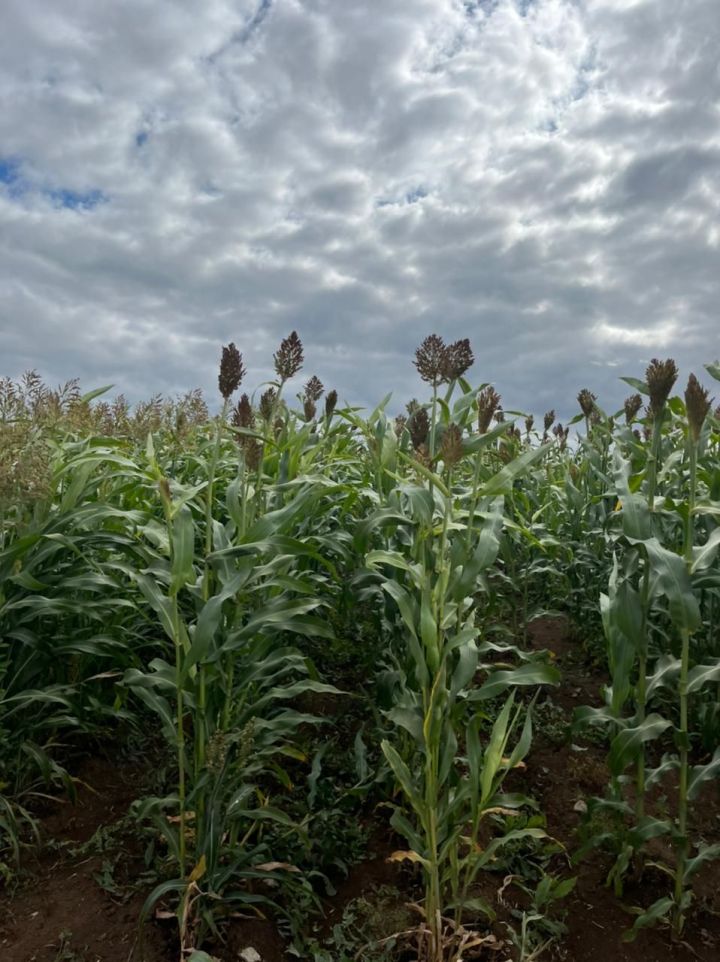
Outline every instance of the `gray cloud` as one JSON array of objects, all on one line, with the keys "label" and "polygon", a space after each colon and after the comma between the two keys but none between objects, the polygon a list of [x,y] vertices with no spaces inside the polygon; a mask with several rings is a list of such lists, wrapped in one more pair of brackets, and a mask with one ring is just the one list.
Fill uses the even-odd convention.
[{"label": "gray cloud", "polygon": [[410,360],[416,344],[433,329],[450,339],[470,336],[476,355],[475,379],[497,383],[507,406],[574,413],[576,391],[587,384],[611,410],[626,393],[618,374],[641,374],[651,355],[674,355],[687,371],[719,355],[716,314],[720,284],[720,82],[716,54],[720,31],[716,0],[592,0],[492,0],[367,0],[353,5],[323,0],[207,0],[201,9],[186,0],[132,0],[121,5],[7,1],[0,44],[0,346],[3,372],[15,375],[33,365],[53,382],[79,375],[87,386],[111,381],[133,398],[201,385],[213,393],[220,344],[235,339],[257,383],[270,375],[272,353],[289,330],[297,327],[306,345],[307,367],[350,401],[371,405],[392,389],[398,406],[421,389]]}]

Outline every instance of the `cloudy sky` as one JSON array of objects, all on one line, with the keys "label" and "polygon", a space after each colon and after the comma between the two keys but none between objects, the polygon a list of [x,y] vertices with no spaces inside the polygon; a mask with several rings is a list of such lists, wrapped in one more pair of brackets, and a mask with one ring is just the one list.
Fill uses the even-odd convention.
[{"label": "cloudy sky", "polygon": [[0,374],[16,375],[33,366],[54,383],[79,375],[86,389],[110,381],[132,398],[202,386],[214,396],[219,345],[233,339],[246,357],[251,387],[268,377],[278,340],[295,327],[305,343],[306,375],[316,373],[344,399],[369,405],[393,389],[397,407],[421,390],[411,362],[414,348],[427,333],[470,338],[477,358],[473,380],[494,382],[508,407],[574,414],[577,389],[588,385],[610,409],[628,393],[618,375],[641,375],[650,357],[675,355],[685,374],[720,355],[720,8],[717,0],[202,0],[4,0],[0,41]]}]

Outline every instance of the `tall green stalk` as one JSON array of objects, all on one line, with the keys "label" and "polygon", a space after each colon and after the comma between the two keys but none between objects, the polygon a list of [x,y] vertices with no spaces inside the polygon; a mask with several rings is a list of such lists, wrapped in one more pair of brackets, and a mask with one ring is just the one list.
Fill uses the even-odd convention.
[{"label": "tall green stalk", "polygon": [[[690,630],[684,627],[681,631],[681,663],[679,683],[680,725],[678,734],[680,749],[680,760],[679,781],[676,862],[674,897],[673,932],[679,936],[684,926],[685,874],[688,855],[687,819],[688,813],[688,757],[689,741],[688,718],[688,676],[689,666]],[[689,479],[688,508],[685,521],[684,558],[688,570],[692,563],[694,517],[693,512],[695,507],[697,478],[697,441],[691,429],[689,433]]]},{"label": "tall green stalk", "polygon": [[[641,623],[637,689],[636,694],[636,704],[638,724],[642,724],[646,716],[647,698],[646,690],[647,684],[647,665],[649,646],[650,573],[651,567],[649,558],[645,557],[641,593]],[[648,461],[647,486],[647,499],[651,518],[653,517],[657,483],[657,472],[661,446],[663,413],[654,418],[650,457]],[[638,753],[636,779],[636,796],[635,811],[638,821],[644,817],[645,809],[646,748],[642,742]]]},{"label": "tall green stalk", "polygon": [[[203,602],[207,602],[212,592],[212,574],[208,560],[213,548],[213,510],[214,488],[218,465],[223,431],[226,421],[230,400],[226,397],[217,423],[208,473],[205,502],[205,554],[202,589]],[[198,668],[198,698],[195,737],[195,764],[196,776],[200,775],[204,767],[208,734],[207,717],[207,687],[206,666],[202,661]],[[198,804],[198,825],[202,822],[204,800],[200,798]]]},{"label": "tall green stalk", "polygon": [[[178,785],[179,815],[179,835],[178,844],[180,875],[184,879],[186,862],[186,783],[185,760],[184,713],[183,682],[182,678],[183,658],[180,616],[177,597],[178,585],[171,583],[170,592],[171,616],[175,654],[175,682]],[[169,484],[166,478],[160,480],[160,491],[168,534],[171,568],[175,549],[173,530],[172,499]]]}]

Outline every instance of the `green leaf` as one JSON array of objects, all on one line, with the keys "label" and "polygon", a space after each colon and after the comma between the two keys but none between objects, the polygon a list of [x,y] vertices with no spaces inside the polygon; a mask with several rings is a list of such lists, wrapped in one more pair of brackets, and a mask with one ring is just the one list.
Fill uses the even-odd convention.
[{"label": "green leaf", "polygon": [[623,458],[619,450],[616,450],[614,457],[614,476],[621,508],[623,531],[626,536],[637,541],[644,541],[652,536],[652,525],[649,507],[646,499],[632,490],[630,477],[631,467],[630,462]]},{"label": "green leaf", "polygon": [[720,362],[716,362],[709,364],[705,365],[705,368],[712,377],[720,382]]},{"label": "green leaf", "polygon": [[424,814],[425,807],[422,799],[415,786],[411,772],[394,747],[386,740],[382,740],[381,748],[399,784],[416,813],[422,818]]},{"label": "green leaf", "polygon": [[671,722],[654,713],[647,716],[639,725],[623,729],[612,741],[608,759],[608,763],[611,770],[615,775],[621,774],[630,762],[636,758],[641,746],[647,742],[655,739],[671,726]]},{"label": "green leaf", "polygon": [[692,801],[697,797],[703,784],[720,776],[720,747],[715,752],[710,762],[703,765],[699,765],[693,766],[690,770],[688,781],[688,799]]},{"label": "green leaf", "polygon": [[181,676],[181,684],[185,679],[190,669],[196,664],[204,660],[221,622],[223,598],[219,596],[215,596],[207,601],[200,612],[194,631],[191,635],[191,645],[183,662]]},{"label": "green leaf", "polygon": [[194,556],[194,538],[195,530],[191,511],[187,505],[183,505],[176,513],[172,523],[172,547],[171,580],[170,591],[176,595],[182,587],[195,581],[195,574],[193,566]]},{"label": "green leaf", "polygon": [[507,741],[508,735],[508,727],[510,715],[514,702],[514,693],[510,694],[494,723],[489,741],[485,751],[481,779],[481,804],[485,804],[492,794],[494,781],[499,770]]},{"label": "green leaf", "polygon": [[481,485],[477,493],[481,497],[492,497],[507,494],[512,490],[512,482],[522,474],[533,464],[544,457],[547,452],[552,449],[553,444],[549,443],[529,449],[506,465],[495,475]]},{"label": "green leaf", "polygon": [[649,395],[649,389],[647,383],[634,377],[623,376],[619,378],[628,384],[641,394]]},{"label": "green leaf", "polygon": [[707,683],[717,681],[720,677],[720,659],[715,665],[698,665],[689,670],[687,680],[687,693],[690,694],[703,688]]},{"label": "green leaf", "polygon": [[94,389],[82,395],[79,401],[80,404],[86,404],[98,397],[106,393],[112,389],[114,385],[112,384],[107,384],[107,385]]},{"label": "green leaf", "polygon": [[697,873],[704,863],[716,859],[720,857],[720,843],[711,844],[703,843],[699,847],[698,854],[686,861],[683,878],[686,883]]},{"label": "green leaf", "polygon": [[656,691],[662,688],[668,688],[674,691],[681,668],[681,663],[679,659],[669,654],[664,654],[658,659],[655,665],[655,669],[652,675],[648,677],[646,687],[646,698],[648,701]]},{"label": "green leaf", "polygon": [[648,555],[653,571],[657,578],[656,590],[665,595],[668,601],[670,617],[676,626],[692,633],[697,630],[701,622],[699,606],[692,589],[688,571],[683,558],[662,546],[655,537],[642,542]]},{"label": "green leaf", "polygon": [[501,670],[492,672],[486,682],[477,690],[470,692],[468,699],[472,701],[480,701],[494,698],[510,686],[524,686],[548,684],[555,685],[560,682],[560,673],[557,668],[546,664],[529,662],[510,670]]},{"label": "green leaf", "polygon": [[716,527],[711,533],[707,541],[704,545],[692,548],[692,557],[691,574],[707,569],[713,562],[720,546],[720,527]]},{"label": "green leaf", "polygon": [[634,941],[642,928],[655,925],[659,920],[668,916],[674,906],[674,900],[668,897],[664,897],[654,902],[645,912],[638,910],[639,914],[632,928],[628,931],[623,933],[622,940],[626,942]]}]

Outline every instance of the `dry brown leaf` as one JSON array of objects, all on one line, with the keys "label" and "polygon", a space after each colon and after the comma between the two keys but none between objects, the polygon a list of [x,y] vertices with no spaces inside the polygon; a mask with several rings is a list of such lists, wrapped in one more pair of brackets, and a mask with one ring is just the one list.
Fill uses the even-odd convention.
[{"label": "dry brown leaf", "polygon": [[291,863],[274,861],[263,863],[253,866],[254,869],[261,871],[273,871],[277,869],[283,869],[287,871],[296,873],[301,872],[299,868]]},{"label": "dry brown leaf", "polygon": [[415,852],[410,850],[397,850],[390,855],[385,861],[392,862],[410,861],[417,863],[422,863],[423,861],[422,857]]}]

